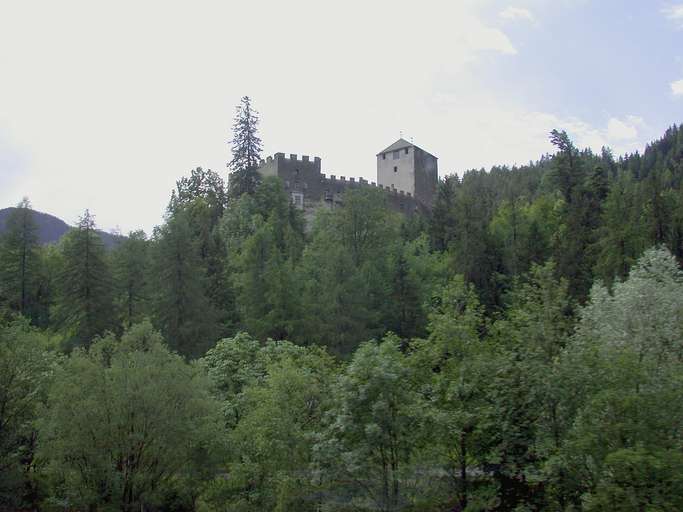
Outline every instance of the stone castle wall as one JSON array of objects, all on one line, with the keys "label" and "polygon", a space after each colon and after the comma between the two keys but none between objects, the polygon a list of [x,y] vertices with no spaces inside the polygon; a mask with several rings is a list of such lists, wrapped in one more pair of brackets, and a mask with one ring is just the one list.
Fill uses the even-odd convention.
[{"label": "stone castle wall", "polygon": [[263,177],[276,176],[282,179],[286,191],[291,194],[296,205],[308,212],[320,207],[334,208],[340,206],[343,201],[343,194],[346,190],[364,187],[379,189],[383,190],[386,194],[388,204],[391,208],[404,214],[411,215],[417,212],[424,213],[428,206],[417,200],[411,193],[379,185],[361,178],[357,179],[350,177],[331,175],[327,176],[321,172],[321,158],[315,157],[311,160],[309,156],[304,155],[300,157],[294,153],[287,156],[283,153],[277,153],[273,156],[261,161],[258,171]]}]

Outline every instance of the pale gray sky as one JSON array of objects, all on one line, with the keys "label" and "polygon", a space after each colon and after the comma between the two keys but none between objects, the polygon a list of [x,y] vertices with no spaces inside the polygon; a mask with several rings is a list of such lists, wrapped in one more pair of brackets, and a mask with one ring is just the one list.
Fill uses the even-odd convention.
[{"label": "pale gray sky", "polygon": [[[579,145],[599,148],[606,143],[619,152],[636,150],[683,116],[683,65],[679,49],[683,3],[672,2],[562,0],[343,1],[187,1],[0,1],[0,207],[14,205],[26,194],[36,208],[73,223],[85,208],[92,209],[100,227],[149,230],[160,221],[175,180],[199,165],[225,174],[234,107],[246,93],[261,114],[264,156],[278,151],[322,157],[324,173],[375,179],[375,154],[398,138],[400,132],[439,157],[440,175],[500,163],[525,163],[551,150],[546,134],[554,127],[567,129]],[[643,51],[628,46],[636,33]],[[638,75],[640,64],[650,67],[646,79]],[[612,5],[615,12],[606,19],[602,10]]]}]

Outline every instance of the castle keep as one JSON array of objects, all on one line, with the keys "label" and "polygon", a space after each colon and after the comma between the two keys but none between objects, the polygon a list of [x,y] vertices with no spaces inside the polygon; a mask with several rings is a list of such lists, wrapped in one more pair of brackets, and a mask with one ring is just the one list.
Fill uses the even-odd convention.
[{"label": "castle keep", "polygon": [[321,172],[321,160],[318,156],[311,159],[305,155],[300,158],[295,154],[277,153],[273,156],[261,161],[257,170],[262,177],[277,176],[283,181],[285,189],[290,195],[294,204],[307,212],[311,212],[320,207],[334,208],[341,205],[344,191],[351,188],[372,187],[385,191],[389,205],[395,210],[410,215],[416,212],[425,212],[431,209],[436,191],[438,180],[438,166],[436,157],[407,141],[401,138],[377,154],[377,182],[368,182],[366,179],[332,175],[327,176]]}]

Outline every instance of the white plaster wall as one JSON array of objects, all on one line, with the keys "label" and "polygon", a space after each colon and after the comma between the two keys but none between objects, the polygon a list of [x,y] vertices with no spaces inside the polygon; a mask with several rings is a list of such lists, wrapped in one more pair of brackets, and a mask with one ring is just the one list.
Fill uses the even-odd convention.
[{"label": "white plaster wall", "polygon": [[[414,194],[415,190],[415,177],[414,152],[413,148],[408,148],[408,154],[405,153],[405,149],[399,149],[399,159],[394,159],[392,152],[386,153],[386,159],[382,159],[382,154],[377,155],[377,184],[385,186],[392,186],[398,190],[402,190],[409,193]],[[397,166],[397,172],[394,172],[394,166]]]}]

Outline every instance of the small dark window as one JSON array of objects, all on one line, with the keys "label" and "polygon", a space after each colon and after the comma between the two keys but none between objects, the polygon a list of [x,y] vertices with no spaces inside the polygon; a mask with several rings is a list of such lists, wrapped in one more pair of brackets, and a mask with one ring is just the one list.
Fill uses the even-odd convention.
[{"label": "small dark window", "polygon": [[386,160],[386,155],[384,152],[382,155],[382,159],[385,160]]},{"label": "small dark window", "polygon": [[405,154],[408,154],[409,152],[409,148],[405,148]]},{"label": "small dark window", "polygon": [[395,167],[393,169],[396,174],[397,172],[397,166],[393,166]]},{"label": "small dark window", "polygon": [[299,175],[299,169],[296,169],[295,172],[296,175]]}]

